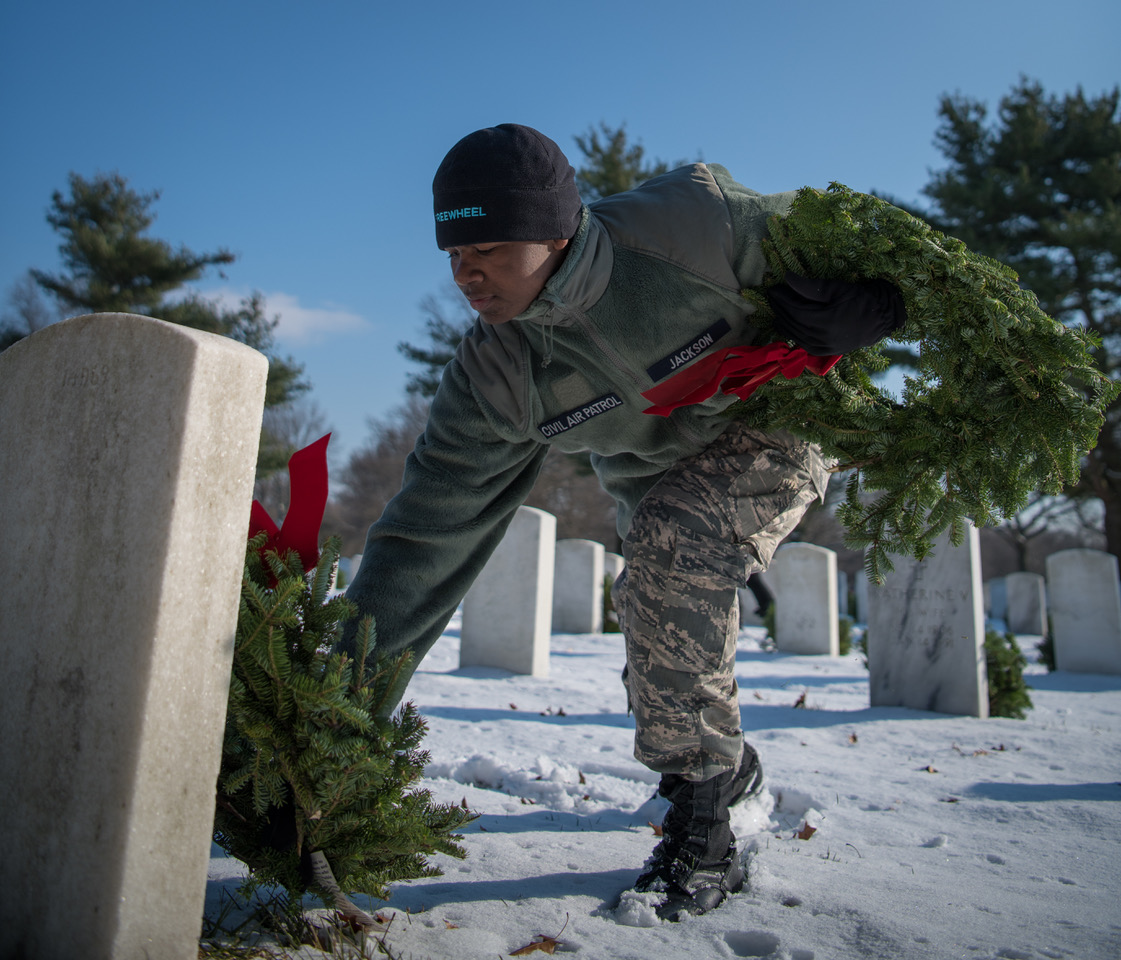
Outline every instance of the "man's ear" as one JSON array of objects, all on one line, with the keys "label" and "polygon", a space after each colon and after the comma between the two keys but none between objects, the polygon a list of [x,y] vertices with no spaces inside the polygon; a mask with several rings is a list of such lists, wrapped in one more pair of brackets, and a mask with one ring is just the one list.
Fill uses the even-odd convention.
[{"label": "man's ear", "polygon": [[553,250],[558,251],[565,248],[570,242],[566,237],[561,239],[555,239],[550,242]]}]

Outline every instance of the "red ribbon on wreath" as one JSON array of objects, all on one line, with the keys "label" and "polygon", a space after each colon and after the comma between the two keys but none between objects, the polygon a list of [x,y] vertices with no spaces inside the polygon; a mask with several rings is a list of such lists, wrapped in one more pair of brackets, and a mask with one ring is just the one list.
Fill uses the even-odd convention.
[{"label": "red ribbon on wreath", "polygon": [[331,433],[295,453],[289,459],[290,497],[289,508],[279,529],[260,501],[254,500],[251,509],[249,538],[263,531],[269,535],[260,552],[273,550],[282,557],[286,551],[294,550],[299,556],[306,571],[315,566],[319,558],[318,540],[329,492],[326,452]]},{"label": "red ribbon on wreath", "polygon": [[780,341],[762,346],[735,346],[722,349],[704,357],[664,382],[644,392],[642,396],[654,405],[643,411],[650,415],[667,416],[676,408],[704,402],[720,391],[727,395],[735,395],[744,401],[760,386],[780,373],[787,379],[794,379],[807,370],[818,375],[824,375],[840,360],[841,356],[811,356],[803,349]]}]

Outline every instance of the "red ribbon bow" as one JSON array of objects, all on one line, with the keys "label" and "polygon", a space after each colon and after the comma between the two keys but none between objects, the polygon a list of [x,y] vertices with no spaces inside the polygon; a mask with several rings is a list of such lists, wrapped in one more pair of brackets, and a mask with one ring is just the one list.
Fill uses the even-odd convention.
[{"label": "red ribbon bow", "polygon": [[319,557],[318,538],[328,497],[328,476],[326,450],[331,433],[293,454],[288,463],[290,482],[290,504],[282,524],[279,529],[259,500],[252,501],[249,538],[263,531],[270,535],[260,551],[274,550],[282,557],[287,550],[294,550],[299,556],[305,570],[309,570],[317,564]]},{"label": "red ribbon bow", "polygon": [[780,373],[787,379],[794,379],[807,370],[818,375],[824,375],[841,359],[841,355],[820,357],[810,355],[803,349],[779,341],[762,346],[735,346],[722,349],[704,357],[664,382],[644,392],[642,396],[654,404],[643,412],[653,415],[667,416],[678,407],[704,402],[720,391],[727,395],[735,395],[744,401],[760,386]]}]

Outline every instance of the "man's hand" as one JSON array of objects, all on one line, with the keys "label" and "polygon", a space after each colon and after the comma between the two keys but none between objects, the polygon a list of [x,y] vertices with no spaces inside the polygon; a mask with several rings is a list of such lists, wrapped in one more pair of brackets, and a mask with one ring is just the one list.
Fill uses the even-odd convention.
[{"label": "man's hand", "polygon": [[809,278],[788,271],[783,282],[767,290],[767,297],[774,311],[776,332],[814,356],[846,354],[884,339],[906,322],[906,311],[899,289],[886,280],[876,279],[852,283],[839,280],[821,280]]}]

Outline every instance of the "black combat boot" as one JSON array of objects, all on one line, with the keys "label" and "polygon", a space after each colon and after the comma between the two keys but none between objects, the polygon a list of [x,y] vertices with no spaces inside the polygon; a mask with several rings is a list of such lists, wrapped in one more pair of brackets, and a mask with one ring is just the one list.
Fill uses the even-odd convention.
[{"label": "black combat boot", "polygon": [[670,802],[671,806],[663,821],[663,835],[635,885],[637,892],[660,892],[665,897],[655,910],[660,919],[676,921],[687,915],[700,915],[717,907],[730,895],[743,889],[744,876],[729,819],[729,806],[759,794],[762,788],[762,771],[755,751],[745,743],[743,758],[737,768],[701,782],[689,781],[678,775],[662,775],[658,793]]}]

